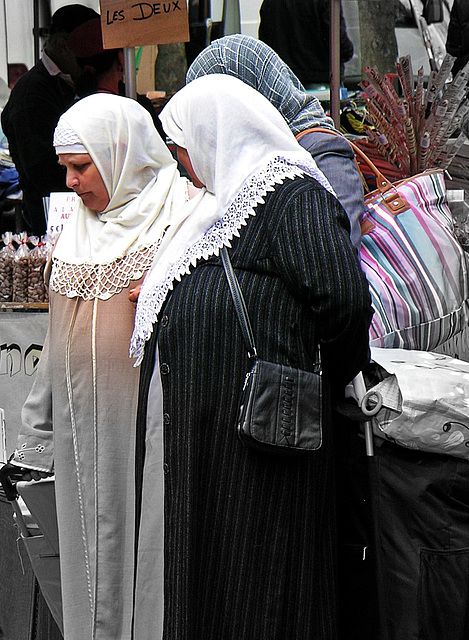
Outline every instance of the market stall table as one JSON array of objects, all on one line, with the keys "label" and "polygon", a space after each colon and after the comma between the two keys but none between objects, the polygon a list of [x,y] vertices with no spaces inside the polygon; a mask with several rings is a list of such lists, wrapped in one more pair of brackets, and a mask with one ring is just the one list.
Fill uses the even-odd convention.
[{"label": "market stall table", "polygon": [[[0,408],[4,409],[5,431],[3,459],[13,451],[20,426],[20,411],[34,380],[48,325],[48,303],[0,303]],[[0,637],[10,640],[58,640],[62,637],[40,593],[32,572],[26,550],[17,542],[18,534],[13,522],[12,508],[0,489],[0,538],[2,542],[2,551],[0,555],[0,574],[2,578],[0,585]]]}]

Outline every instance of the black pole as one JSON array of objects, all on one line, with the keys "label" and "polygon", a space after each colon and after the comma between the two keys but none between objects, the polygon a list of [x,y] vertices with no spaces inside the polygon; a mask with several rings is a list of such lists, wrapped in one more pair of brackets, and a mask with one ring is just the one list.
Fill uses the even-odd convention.
[{"label": "black pole", "polygon": [[338,130],[340,127],[340,17],[341,7],[340,0],[330,0],[330,113],[336,127]]},{"label": "black pole", "polygon": [[33,26],[34,48],[34,63],[36,65],[40,58],[40,40],[39,7],[40,0],[33,0]]}]

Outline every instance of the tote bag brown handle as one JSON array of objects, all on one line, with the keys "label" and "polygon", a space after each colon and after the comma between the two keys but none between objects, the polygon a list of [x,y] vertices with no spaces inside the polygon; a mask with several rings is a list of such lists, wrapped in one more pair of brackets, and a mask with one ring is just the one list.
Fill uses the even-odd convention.
[{"label": "tote bag brown handle", "polygon": [[321,127],[315,127],[302,131],[295,136],[298,141],[305,135],[311,133],[325,133],[344,138],[351,147],[354,152],[355,156],[357,156],[362,160],[375,176],[377,188],[383,197],[383,203],[395,216],[409,208],[407,201],[398,193],[395,187],[379,170],[363,151],[355,144],[337,132],[333,130]]}]

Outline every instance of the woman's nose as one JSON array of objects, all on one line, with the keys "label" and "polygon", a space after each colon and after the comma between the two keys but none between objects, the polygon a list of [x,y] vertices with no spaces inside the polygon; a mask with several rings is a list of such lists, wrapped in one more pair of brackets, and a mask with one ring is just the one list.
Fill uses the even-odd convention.
[{"label": "woman's nose", "polygon": [[75,172],[68,170],[67,169],[66,183],[67,187],[71,189],[75,188],[79,183],[78,178]]}]

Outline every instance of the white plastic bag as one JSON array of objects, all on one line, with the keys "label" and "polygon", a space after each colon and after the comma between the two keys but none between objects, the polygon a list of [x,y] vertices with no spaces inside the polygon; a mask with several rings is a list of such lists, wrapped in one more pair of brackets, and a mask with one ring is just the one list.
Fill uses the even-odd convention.
[{"label": "white plastic bag", "polygon": [[441,354],[431,352],[397,349],[371,348],[371,359],[390,374],[383,381],[369,389],[367,393],[368,399],[378,403],[376,409],[380,408],[373,418],[373,430],[376,435],[406,447],[431,452],[450,455],[469,460],[469,363]]}]

